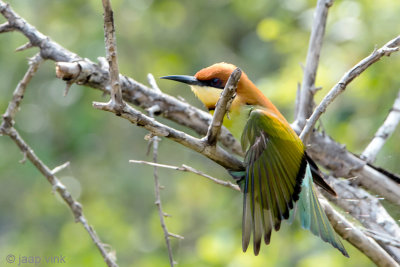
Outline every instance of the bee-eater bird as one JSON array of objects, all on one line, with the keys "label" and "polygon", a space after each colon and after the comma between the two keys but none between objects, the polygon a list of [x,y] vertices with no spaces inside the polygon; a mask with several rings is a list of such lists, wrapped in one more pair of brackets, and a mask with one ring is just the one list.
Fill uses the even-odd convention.
[{"label": "bee-eater bird", "polygon": [[[339,237],[335,232],[326,216],[317,197],[313,182],[320,186],[331,194],[336,195],[335,191],[323,180],[317,166],[306,153],[305,146],[284,117],[271,102],[250,80],[243,72],[237,86],[237,92],[229,111],[230,120],[224,120],[224,125],[231,130],[235,137],[239,138],[238,128],[242,130],[241,141],[243,151],[246,151],[244,161],[246,168],[243,172],[229,172],[237,181],[243,193],[242,240],[242,247],[244,252],[247,250],[252,233],[253,237],[253,247],[255,255],[259,253],[262,237],[266,244],[270,243],[272,229],[279,230],[282,220],[288,219],[291,213],[293,217],[295,212],[289,212],[297,205],[302,227],[309,230],[342,252],[344,256],[348,255]],[[190,85],[194,93],[210,112],[213,112],[224,87],[235,66],[227,63],[218,63],[199,71],[193,76],[180,75],[166,76],[161,78],[181,82]]]}]

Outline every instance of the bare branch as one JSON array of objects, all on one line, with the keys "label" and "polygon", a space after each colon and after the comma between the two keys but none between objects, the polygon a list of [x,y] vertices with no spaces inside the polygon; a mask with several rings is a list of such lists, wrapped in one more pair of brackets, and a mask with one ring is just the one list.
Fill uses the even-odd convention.
[{"label": "bare branch", "polygon": [[61,171],[70,166],[70,162],[69,161],[65,162],[65,163],[54,168],[54,169],[50,172],[54,175]]},{"label": "bare branch", "polygon": [[215,146],[220,132],[225,114],[227,113],[235,96],[238,83],[242,72],[240,68],[236,68],[231,74],[219,99],[216,105],[215,111],[210,126],[209,126],[207,134],[204,139],[210,146]]},{"label": "bare branch", "polygon": [[117,57],[117,52],[115,31],[115,27],[114,22],[113,13],[110,0],[102,0],[104,11],[104,31],[105,37],[106,53],[109,66],[110,77],[111,87],[112,88],[111,93],[111,97],[112,103],[117,109],[121,109],[123,105],[122,95],[120,85],[119,75],[119,71]]},{"label": "bare branch", "polygon": [[25,44],[15,49],[17,50],[14,51],[19,52],[20,52],[28,49],[33,47],[33,45],[29,42]]},{"label": "bare branch", "polygon": [[40,55],[41,54],[37,54],[29,60],[29,67],[22,80],[18,84],[13,94],[13,98],[10,102],[8,106],[6,111],[3,116],[3,120],[2,124],[0,128],[12,127],[14,118],[19,108],[21,102],[23,98],[28,84],[32,78],[36,73],[38,69],[40,64],[43,60]]},{"label": "bare branch", "polygon": [[311,115],[314,103],[313,102],[313,98],[315,85],[315,81],[323,42],[323,38],[325,33],[326,24],[329,8],[333,5],[333,0],[318,0],[314,15],[314,19],[306,58],[306,62],[304,70],[303,79],[300,92],[300,99],[296,108],[297,110],[296,123],[301,130],[304,126],[307,118]]},{"label": "bare branch", "polygon": [[206,178],[219,185],[230,188],[237,191],[241,191],[240,190],[239,186],[228,181],[221,180],[213,177],[189,166],[183,164],[181,167],[169,165],[161,164],[157,164],[150,162],[139,160],[131,160],[128,162],[139,164],[144,164],[152,166],[156,166],[158,167],[176,170],[186,172],[190,172]]},{"label": "bare branch", "polygon": [[161,91],[155,80],[154,76],[150,73],[148,73],[147,78],[150,85],[154,90],[160,93],[161,93]]},{"label": "bare branch", "polygon": [[400,121],[400,90],[392,108],[381,127],[377,131],[373,139],[363,152],[360,157],[365,160],[369,163],[371,163],[375,161],[377,155],[382,148],[386,141],[392,134],[395,130]]},{"label": "bare branch", "polygon": [[[161,227],[162,227],[167,248],[169,258],[170,266],[173,267],[176,263],[173,258],[173,254],[170,239],[171,236],[178,236],[182,238],[181,236],[173,234],[169,232],[166,226],[164,217],[166,217],[166,213],[163,212],[161,200],[161,196],[160,192],[161,186],[159,182],[158,171],[158,167],[154,166],[154,176],[155,202],[158,210]],[[158,145],[161,140],[158,136],[153,136],[149,141],[149,146],[152,142],[153,146],[153,160],[154,164],[157,164],[158,158]],[[154,90],[162,91],[158,87],[157,83],[155,82],[154,77],[150,74],[148,74],[148,79],[150,83]],[[149,114],[151,118],[154,118],[154,113],[159,111],[159,107],[160,106],[156,105],[148,109]]]},{"label": "bare branch", "polygon": [[15,29],[7,22],[6,22],[0,25],[0,33],[3,33],[12,31]]},{"label": "bare branch", "polygon": [[[163,230],[168,253],[170,265],[172,267],[176,264],[173,258],[172,248],[170,242],[170,234],[166,226],[164,218],[164,213],[162,209],[162,206],[160,192],[160,186],[158,174],[158,167],[154,165],[154,180],[155,196],[156,200],[155,203],[157,207],[159,215],[160,221],[161,226]],[[155,136],[152,138],[153,148],[153,162],[157,164],[158,151],[158,147],[159,137]]]},{"label": "bare branch", "polygon": [[170,232],[168,233],[170,237],[173,237],[177,239],[183,240],[185,238],[182,236],[177,234],[171,233]]},{"label": "bare branch", "polygon": [[352,80],[358,76],[370,66],[376,62],[384,56],[390,56],[390,54],[399,50],[400,42],[400,36],[399,36],[385,44],[384,46],[379,49],[374,51],[367,57],[362,60],[344,75],[340,80],[330,91],[324,98],[315,110],[307,122],[303,130],[300,135],[301,140],[302,139],[303,143],[307,144],[310,134],[315,124],[320,117],[326,110],[329,104],[333,102],[335,98],[345,90],[347,86]]}]

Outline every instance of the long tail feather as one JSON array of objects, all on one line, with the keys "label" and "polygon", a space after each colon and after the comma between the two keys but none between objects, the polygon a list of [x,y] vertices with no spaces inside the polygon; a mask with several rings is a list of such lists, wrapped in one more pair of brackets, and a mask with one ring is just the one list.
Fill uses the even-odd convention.
[{"label": "long tail feather", "polygon": [[311,231],[315,235],[320,237],[323,241],[330,243],[334,247],[338,249],[344,256],[349,257],[349,256],[342,243],[339,236],[335,232],[321,206],[317,197],[313,183],[312,177],[311,170],[309,165],[307,165],[306,172],[302,185],[302,190],[300,194],[300,200],[299,198],[298,206],[302,227]]},{"label": "long tail feather", "polygon": [[244,182],[243,195],[243,204],[242,225],[242,246],[243,252],[246,252],[250,241],[251,231],[252,219],[251,218],[250,196],[248,192],[248,178],[247,176]]}]

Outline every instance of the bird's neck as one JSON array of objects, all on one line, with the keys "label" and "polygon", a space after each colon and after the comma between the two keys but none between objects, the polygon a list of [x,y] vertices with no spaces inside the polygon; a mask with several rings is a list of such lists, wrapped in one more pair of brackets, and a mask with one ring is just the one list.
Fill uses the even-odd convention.
[{"label": "bird's neck", "polygon": [[247,77],[243,77],[246,79],[241,80],[237,89],[237,96],[232,106],[233,108],[236,106],[249,105],[258,106],[263,108],[274,114],[278,117],[283,121],[287,123],[286,119],[284,117],[275,106]]}]

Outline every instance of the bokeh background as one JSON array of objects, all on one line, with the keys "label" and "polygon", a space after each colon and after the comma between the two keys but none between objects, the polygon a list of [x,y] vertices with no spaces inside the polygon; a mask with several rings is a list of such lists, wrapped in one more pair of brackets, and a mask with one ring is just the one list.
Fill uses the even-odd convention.
[{"label": "bokeh background", "polygon": [[[115,250],[120,266],[168,266],[166,249],[154,201],[152,167],[127,163],[129,159],[152,160],[147,154],[146,131],[112,115],[92,108],[91,102],[108,100],[97,90],[73,85],[67,97],[63,97],[64,83],[55,78],[54,62],[45,62],[29,86],[20,111],[16,118],[16,127],[42,160],[52,168],[69,160],[72,165],[58,175],[72,193],[83,205],[86,216],[103,241]],[[302,65],[305,61],[315,0],[205,0],[201,1],[181,0],[113,0],[120,68],[122,73],[144,83],[149,72],[156,77],[172,74],[193,74],[201,68],[222,61],[231,62],[241,67],[256,84],[281,110],[291,122],[297,85],[302,80]],[[171,215],[166,221],[169,231],[185,236],[183,241],[172,240],[174,256],[180,266],[327,266],[374,266],[367,258],[346,242],[351,259],[343,258],[340,253],[308,232],[301,229],[297,223],[290,227],[285,223],[281,231],[272,235],[272,245],[262,247],[259,257],[241,251],[241,195],[194,175],[159,169],[161,182],[166,188],[161,192],[164,211]],[[5,255],[26,256],[66,256],[66,262],[60,266],[105,266],[102,258],[81,225],[75,224],[70,211],[60,199],[51,193],[51,186],[29,162],[18,163],[24,156],[8,137],[0,137],[0,266],[6,266]],[[391,0],[370,1],[337,0],[330,12],[316,85],[324,88],[315,96],[318,102],[347,70],[371,52],[399,34],[400,16],[400,2]],[[400,87],[400,56],[395,54],[375,64],[353,82],[321,118],[326,132],[354,153],[362,153],[391,107]],[[9,0],[14,9],[40,31],[73,52],[92,60],[105,55],[101,1]],[[37,53],[37,48],[14,54],[15,48],[25,43],[27,39],[19,33],[0,34],[0,113],[4,112],[16,85],[26,71],[28,58]],[[221,179],[230,179],[222,168],[198,154],[168,140],[160,142],[159,159],[161,163],[176,165],[187,164]],[[379,154],[376,164],[399,174],[400,133],[398,129]],[[195,106],[202,107],[186,86],[160,80],[159,85],[165,93],[182,97]],[[160,118],[163,122],[193,134],[190,130]],[[396,221],[400,217],[392,208]]]}]

